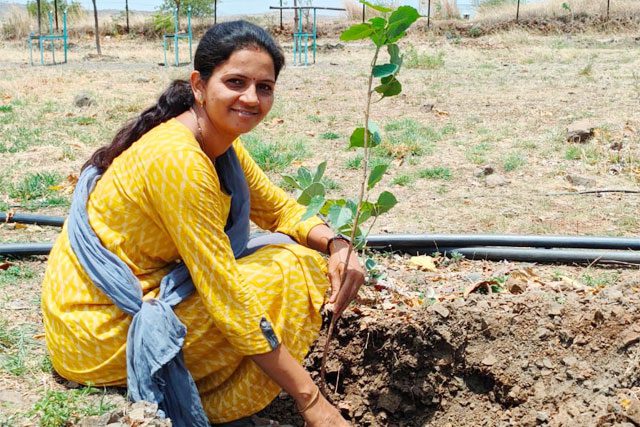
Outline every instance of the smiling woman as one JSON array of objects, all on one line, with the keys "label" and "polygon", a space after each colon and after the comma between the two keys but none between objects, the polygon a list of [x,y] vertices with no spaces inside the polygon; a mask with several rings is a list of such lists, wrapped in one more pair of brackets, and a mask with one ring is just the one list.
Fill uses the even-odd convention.
[{"label": "smiling woman", "polygon": [[[128,386],[131,399],[155,401],[176,426],[208,426],[210,422],[233,426],[255,425],[251,415],[266,407],[283,388],[294,398],[308,426],[348,426],[338,411],[324,398],[300,363],[319,333],[325,291],[331,284],[333,309],[340,313],[349,303],[364,280],[363,271],[349,245],[316,217],[301,221],[306,210],[269,181],[244,148],[239,136],[253,129],[271,109],[278,75],[285,62],[280,48],[264,30],[241,20],[214,26],[205,34],[196,51],[190,82],[175,80],[154,105],[118,132],[111,144],[97,150],[85,165],[76,188],[69,218],[51,253],[43,285],[42,304],[47,346],[54,368],[64,377],[83,384]],[[249,235],[250,220],[270,234],[251,239]],[[348,278],[342,283],[339,275],[346,269]],[[329,254],[328,264],[318,252]]]}]

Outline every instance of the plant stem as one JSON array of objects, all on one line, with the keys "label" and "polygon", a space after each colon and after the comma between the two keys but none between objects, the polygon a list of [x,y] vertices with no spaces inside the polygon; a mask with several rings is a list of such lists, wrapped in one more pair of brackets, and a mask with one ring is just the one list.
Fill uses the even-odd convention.
[{"label": "plant stem", "polygon": [[[375,54],[372,60],[370,73],[368,81],[367,97],[364,121],[365,122],[364,131],[363,173],[356,211],[350,237],[352,243],[348,250],[344,268],[341,277],[341,282],[340,291],[342,291],[346,280],[348,262],[353,252],[354,248],[353,241],[354,243],[361,211],[362,202],[367,188],[367,177],[369,156],[370,152],[369,147],[369,121],[371,104],[373,80],[373,68],[376,64],[380,49],[380,47],[376,46]],[[324,347],[320,373],[321,379],[321,383],[325,396],[328,389],[325,378],[326,370],[326,363],[332,337],[336,322],[340,315],[332,315]]]}]

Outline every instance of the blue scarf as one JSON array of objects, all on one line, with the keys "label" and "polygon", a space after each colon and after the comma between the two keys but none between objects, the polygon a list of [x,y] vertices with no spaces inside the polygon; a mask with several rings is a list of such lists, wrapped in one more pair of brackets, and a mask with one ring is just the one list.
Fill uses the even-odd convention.
[{"label": "blue scarf", "polygon": [[[144,400],[159,404],[159,414],[168,416],[176,427],[201,427],[209,426],[194,380],[186,368],[182,352],[186,329],[175,314],[172,308],[194,292],[195,288],[185,265],[181,263],[162,279],[158,298],[143,302],[140,283],[129,267],[113,253],[105,249],[90,225],[86,207],[89,195],[101,175],[97,168],[89,166],[81,174],[74,193],[67,226],[71,247],[83,268],[94,284],[110,298],[116,306],[133,318],[128,331],[126,350],[127,364],[127,385],[130,398],[134,401]],[[250,204],[248,185],[233,146],[215,161],[215,166],[222,186],[231,196],[231,207],[225,230],[236,258],[246,255],[249,238],[249,218]]]}]

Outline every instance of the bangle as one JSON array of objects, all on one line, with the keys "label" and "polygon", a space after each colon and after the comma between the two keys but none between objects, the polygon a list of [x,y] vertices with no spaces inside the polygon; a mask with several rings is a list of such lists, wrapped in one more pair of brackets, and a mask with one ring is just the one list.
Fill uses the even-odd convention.
[{"label": "bangle", "polygon": [[319,387],[315,386],[315,391],[308,403],[301,409],[298,409],[298,412],[301,414],[305,412],[315,405],[318,401],[320,396],[320,392]]},{"label": "bangle", "polygon": [[330,255],[331,255],[330,247],[332,243],[336,240],[340,240],[344,241],[349,244],[351,243],[349,238],[348,238],[344,235],[339,233],[332,237],[327,241],[326,249],[326,253]]}]

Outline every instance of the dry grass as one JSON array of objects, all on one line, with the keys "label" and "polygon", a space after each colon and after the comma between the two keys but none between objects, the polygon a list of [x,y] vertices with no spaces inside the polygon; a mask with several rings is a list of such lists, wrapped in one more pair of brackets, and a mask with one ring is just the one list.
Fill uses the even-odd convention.
[{"label": "dry grass", "polygon": [[[581,17],[601,17],[606,16],[607,0],[548,0],[543,2],[520,5],[520,19],[526,21],[547,19],[552,20],[558,19],[571,20]],[[480,23],[493,24],[515,20],[517,6],[515,2],[507,2],[502,5],[490,7],[480,7],[474,20]],[[640,2],[636,0],[617,0],[610,3],[610,19],[632,20],[640,18]]]},{"label": "dry grass", "polygon": [[6,39],[19,39],[26,38],[30,31],[31,24],[31,20],[25,8],[14,5],[10,5],[4,14],[4,18],[2,22],[2,37]]},{"label": "dry grass", "polygon": [[437,19],[455,19],[460,18],[460,13],[455,0],[434,0],[432,3],[432,8],[435,13],[431,15]]}]

